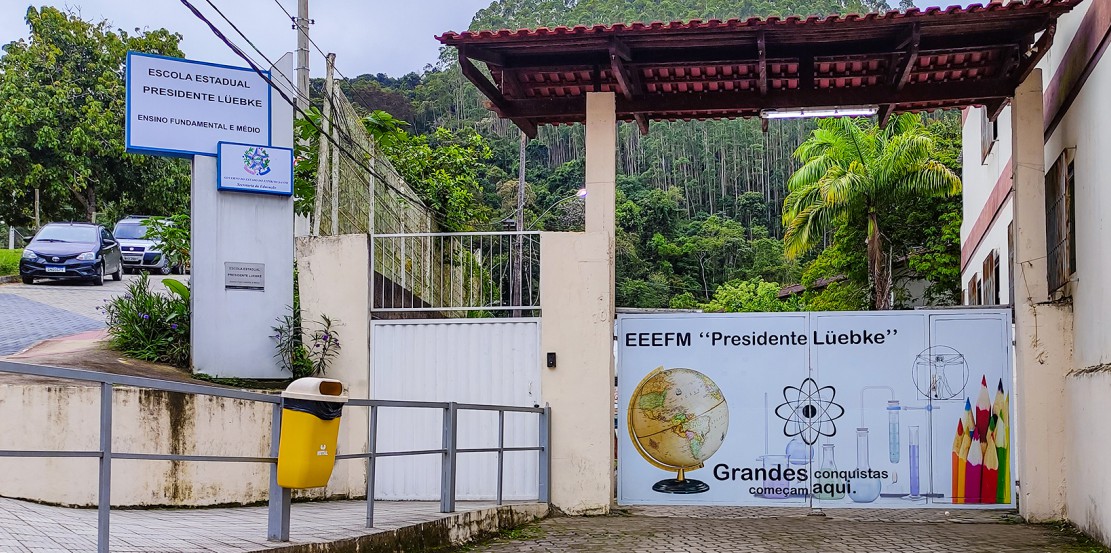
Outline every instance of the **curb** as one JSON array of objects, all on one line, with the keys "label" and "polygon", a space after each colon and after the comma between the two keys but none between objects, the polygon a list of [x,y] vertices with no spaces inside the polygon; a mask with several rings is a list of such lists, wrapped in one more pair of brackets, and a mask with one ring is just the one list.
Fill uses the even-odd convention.
[{"label": "curb", "polygon": [[253,550],[251,552],[286,553],[381,553],[433,551],[473,542],[545,517],[549,514],[549,507],[544,503],[509,505],[459,513],[438,520],[331,542],[307,543]]},{"label": "curb", "polygon": [[0,276],[0,284],[5,284],[16,283],[21,282],[21,278],[17,275],[11,275],[7,276]]}]

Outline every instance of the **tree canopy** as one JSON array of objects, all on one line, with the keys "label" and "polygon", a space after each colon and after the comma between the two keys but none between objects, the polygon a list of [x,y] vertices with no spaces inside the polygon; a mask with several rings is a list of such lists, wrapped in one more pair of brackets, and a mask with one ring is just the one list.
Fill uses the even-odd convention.
[{"label": "tree canopy", "polygon": [[162,29],[132,33],[111,29],[107,22],[92,23],[53,7],[29,8],[25,17],[30,30],[29,38],[4,45],[0,63],[0,151],[0,217],[14,224],[28,224],[33,216],[33,195],[36,188],[40,191],[43,220],[68,219],[92,220],[101,212],[112,218],[129,211],[168,215],[188,204],[188,168],[184,161],[124,154],[124,65],[127,50],[179,56],[181,36]]}]

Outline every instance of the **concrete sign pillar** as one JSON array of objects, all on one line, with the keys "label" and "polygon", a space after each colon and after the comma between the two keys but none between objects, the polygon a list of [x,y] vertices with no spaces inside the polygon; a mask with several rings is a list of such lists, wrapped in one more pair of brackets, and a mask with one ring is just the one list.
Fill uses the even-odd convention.
[{"label": "concrete sign pillar", "polygon": [[1041,69],[1035,69],[1016,91],[1011,108],[1014,199],[1013,203],[1015,296],[1013,300],[1015,313],[1016,392],[1012,402],[1016,419],[1016,449],[1019,486],[1018,504],[1022,515],[1030,521],[1063,519],[1066,487],[1066,433],[1062,427],[1061,415],[1066,412],[1065,395],[1065,378],[1072,365],[1072,314],[1068,305],[1049,302],[1046,252],[1045,173],[1043,129],[1043,96]]},{"label": "concrete sign pillar", "polygon": [[[191,249],[192,269],[192,349],[194,372],[222,377],[259,378],[283,378],[291,376],[280,369],[276,359],[272,328],[281,316],[288,313],[293,294],[293,198],[284,196],[217,191],[217,157],[196,155],[192,165]],[[272,146],[293,148],[293,107],[275,96],[271,103]],[[248,289],[226,287],[229,265],[261,273],[261,278]],[[293,55],[285,54],[273,69],[273,82],[279,87],[293,77]],[[296,91],[284,90],[292,98]]]}]

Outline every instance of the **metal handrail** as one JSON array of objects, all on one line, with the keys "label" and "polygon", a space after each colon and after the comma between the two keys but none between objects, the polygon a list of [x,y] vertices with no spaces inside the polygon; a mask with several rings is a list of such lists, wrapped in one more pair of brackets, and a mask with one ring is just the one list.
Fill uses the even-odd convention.
[{"label": "metal handrail", "polygon": [[[243,462],[271,464],[267,534],[270,541],[289,541],[291,490],[277,486],[277,462],[283,401],[279,395],[227,389],[219,387],[89,371],[0,361],[0,372],[87,382],[100,384],[100,449],[93,451],[56,450],[0,450],[0,457],[55,458],[99,458],[97,551],[101,553],[109,552],[110,521],[111,459],[210,462]],[[455,511],[455,488],[456,456],[460,453],[498,453],[496,504],[503,503],[504,452],[537,451],[539,459],[538,502],[549,503],[550,453],[550,407],[529,407],[418,401],[350,399],[346,406],[369,408],[368,452],[335,455],[335,460],[365,459],[367,466],[367,504],[366,527],[372,529],[374,522],[374,488],[377,458],[439,454],[443,457],[441,472],[441,512],[447,513]],[[272,431],[270,457],[195,455],[117,452],[111,449],[113,389],[116,385],[268,403],[272,405]],[[442,447],[437,449],[377,452],[378,412],[379,408],[412,408],[441,409],[444,414]],[[498,448],[457,448],[458,412],[462,410],[498,412]],[[537,413],[539,423],[538,445],[530,447],[504,447],[504,417],[506,412]]]}]

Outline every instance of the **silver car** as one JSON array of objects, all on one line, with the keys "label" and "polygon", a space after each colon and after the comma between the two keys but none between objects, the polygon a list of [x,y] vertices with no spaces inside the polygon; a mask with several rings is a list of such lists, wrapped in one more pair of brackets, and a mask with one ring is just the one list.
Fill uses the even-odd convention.
[{"label": "silver car", "polygon": [[171,266],[169,260],[161,251],[160,244],[152,240],[145,238],[147,230],[146,222],[149,216],[137,216],[133,215],[120,220],[116,225],[113,232],[120,245],[124,271],[130,273],[144,270],[165,275],[171,273],[180,274],[183,269],[179,266]]}]

